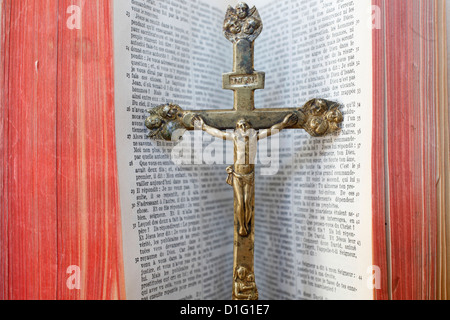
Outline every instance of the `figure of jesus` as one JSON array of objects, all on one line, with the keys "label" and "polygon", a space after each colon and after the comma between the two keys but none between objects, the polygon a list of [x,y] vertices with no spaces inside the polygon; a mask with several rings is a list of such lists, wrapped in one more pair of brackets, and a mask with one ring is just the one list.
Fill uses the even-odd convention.
[{"label": "figure of jesus", "polygon": [[250,123],[244,119],[238,121],[235,130],[231,132],[225,132],[207,125],[200,116],[193,117],[193,121],[196,127],[215,137],[225,140],[229,140],[234,142],[235,165],[227,168],[228,178],[227,183],[234,187],[235,199],[235,211],[239,226],[239,235],[246,238],[250,233],[250,225],[254,215],[255,159],[256,161],[257,142],[268,137],[278,133],[283,129],[294,126],[298,121],[298,117],[294,114],[290,114],[280,123],[275,125],[269,129],[260,130],[258,133],[253,129]]}]

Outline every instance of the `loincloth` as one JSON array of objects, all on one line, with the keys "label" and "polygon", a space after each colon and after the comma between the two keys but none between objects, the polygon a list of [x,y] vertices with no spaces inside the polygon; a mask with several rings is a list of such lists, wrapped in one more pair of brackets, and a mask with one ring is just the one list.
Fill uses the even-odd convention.
[{"label": "loincloth", "polygon": [[247,185],[254,185],[255,179],[255,174],[254,172],[247,174],[239,174],[235,172],[233,166],[231,166],[227,168],[228,177],[227,179],[227,183],[231,186],[233,186],[235,182],[236,181],[240,187],[243,187]]}]

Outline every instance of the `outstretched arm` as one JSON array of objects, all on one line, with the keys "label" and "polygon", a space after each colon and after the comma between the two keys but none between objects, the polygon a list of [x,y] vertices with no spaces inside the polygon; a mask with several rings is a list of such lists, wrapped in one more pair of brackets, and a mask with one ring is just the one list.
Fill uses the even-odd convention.
[{"label": "outstretched arm", "polygon": [[233,138],[231,133],[224,132],[218,129],[209,126],[205,124],[203,119],[199,116],[195,116],[192,121],[195,127],[195,128],[199,128],[209,134],[215,137],[225,140],[230,140]]},{"label": "outstretched arm", "polygon": [[271,127],[270,129],[266,129],[259,131],[258,136],[258,140],[261,140],[271,136],[275,134],[277,134],[284,129],[290,127],[294,126],[298,121],[298,117],[294,114],[289,114],[284,120],[284,121]]}]

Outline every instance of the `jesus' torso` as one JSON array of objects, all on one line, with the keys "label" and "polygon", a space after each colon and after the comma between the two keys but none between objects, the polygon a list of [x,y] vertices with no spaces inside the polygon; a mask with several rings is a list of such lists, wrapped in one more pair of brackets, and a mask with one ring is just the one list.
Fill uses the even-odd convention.
[{"label": "jesus' torso", "polygon": [[245,131],[240,129],[236,129],[233,138],[234,142],[235,162],[235,172],[239,174],[249,174],[254,172],[256,158],[257,146],[257,132],[253,129],[249,129]]}]

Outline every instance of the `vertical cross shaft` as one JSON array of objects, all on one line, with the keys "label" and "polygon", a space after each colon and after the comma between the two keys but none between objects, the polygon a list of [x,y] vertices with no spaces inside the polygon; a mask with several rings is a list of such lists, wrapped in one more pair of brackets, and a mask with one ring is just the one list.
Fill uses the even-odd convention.
[{"label": "vertical cross shaft", "polygon": [[224,89],[234,90],[234,110],[239,111],[251,111],[255,110],[254,92],[257,89],[264,89],[264,73],[256,72],[254,70],[254,43],[244,39],[242,39],[234,43],[234,54],[233,73],[225,74],[224,77]]},{"label": "vertical cross shaft", "polygon": [[[229,175],[228,182],[234,189],[234,244],[233,289],[232,296],[234,300],[257,300],[259,296],[254,276],[255,200],[255,169],[256,151],[252,152],[252,146],[256,149],[257,137],[248,120],[240,119],[236,126],[236,133],[233,137],[235,148],[235,165],[226,169]],[[255,90],[264,88],[265,73],[254,71],[254,41],[262,31],[262,23],[256,8],[250,9],[246,4],[240,3],[235,10],[229,6],[224,25],[224,34],[233,44],[233,73],[224,74],[223,89],[234,90],[234,109],[237,113],[255,110]]]},{"label": "vertical cross shaft", "polygon": [[253,111],[255,108],[254,91],[258,89],[264,89],[265,79],[265,74],[262,72],[255,72],[254,67],[254,41],[262,31],[262,23],[256,8],[250,10],[246,4],[241,3],[234,9],[229,7],[224,25],[224,36],[233,43],[233,51],[234,55],[233,64],[233,72],[224,74],[223,79],[223,89],[234,90],[235,97],[234,102],[234,111]]}]

